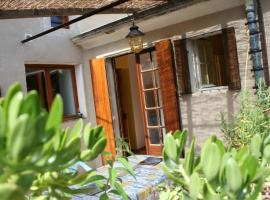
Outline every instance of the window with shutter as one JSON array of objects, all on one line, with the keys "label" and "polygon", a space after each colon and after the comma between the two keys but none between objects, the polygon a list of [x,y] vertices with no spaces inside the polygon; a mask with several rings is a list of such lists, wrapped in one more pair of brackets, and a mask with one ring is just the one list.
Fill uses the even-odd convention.
[{"label": "window with shutter", "polygon": [[[188,93],[188,89],[192,86],[192,90],[195,91],[198,89],[212,88],[213,87],[228,86],[232,90],[241,90],[241,84],[238,63],[237,51],[235,38],[234,29],[228,28],[230,29],[225,29],[221,32],[217,32],[201,37],[190,38],[185,42],[182,41],[182,51],[175,49],[177,71],[178,73],[178,84],[180,88],[180,93],[184,94]],[[187,78],[189,73],[186,68],[188,62],[191,78],[189,79]],[[185,50],[186,46],[188,49],[188,56]]]}]

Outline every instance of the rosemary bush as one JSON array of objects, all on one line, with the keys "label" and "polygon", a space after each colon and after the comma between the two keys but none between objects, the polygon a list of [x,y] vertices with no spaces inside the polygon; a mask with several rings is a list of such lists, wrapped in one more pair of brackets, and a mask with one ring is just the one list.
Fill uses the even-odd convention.
[{"label": "rosemary bush", "polygon": [[266,89],[262,86],[260,86],[254,100],[248,91],[244,90],[241,95],[240,112],[234,118],[233,122],[227,122],[224,117],[224,114],[221,114],[221,129],[226,140],[228,144],[233,147],[238,149],[246,145],[250,144],[251,140],[257,132],[265,137],[270,133],[270,128],[269,124],[270,120],[270,115],[269,111],[270,107],[270,89]]}]

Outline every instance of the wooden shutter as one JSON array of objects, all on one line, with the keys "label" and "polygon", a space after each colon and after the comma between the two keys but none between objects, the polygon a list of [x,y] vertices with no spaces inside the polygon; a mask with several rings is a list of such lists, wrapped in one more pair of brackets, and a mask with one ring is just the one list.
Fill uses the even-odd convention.
[{"label": "wooden shutter", "polygon": [[239,70],[238,57],[236,41],[235,35],[235,31],[233,27],[229,27],[231,28],[226,28],[222,30],[224,47],[225,61],[226,61],[227,73],[229,89],[234,90],[240,90],[241,88],[241,83]]},{"label": "wooden shutter", "polygon": [[157,56],[158,70],[160,78],[160,84],[162,96],[163,109],[164,115],[165,127],[167,132],[181,129],[180,122],[179,111],[178,100],[175,77],[174,66],[173,54],[172,45],[170,40],[164,40],[159,42],[155,44]]},{"label": "wooden shutter", "polygon": [[188,55],[186,47],[186,39],[183,39],[179,40],[173,41],[174,46],[174,50],[176,67],[176,71],[178,82],[178,86],[179,94],[187,94],[191,93],[191,88],[190,77],[188,61]]},{"label": "wooden shutter", "polygon": [[[107,79],[106,70],[105,60],[101,58],[102,59],[95,59],[90,61],[92,84],[94,99],[95,108],[96,116],[96,121],[98,125],[102,125],[104,127],[107,139],[107,145],[105,151],[111,152],[114,157],[116,153],[115,147],[115,143],[113,127],[112,113],[111,111],[109,94],[108,87]],[[103,163],[105,160],[103,156],[103,158]]]}]

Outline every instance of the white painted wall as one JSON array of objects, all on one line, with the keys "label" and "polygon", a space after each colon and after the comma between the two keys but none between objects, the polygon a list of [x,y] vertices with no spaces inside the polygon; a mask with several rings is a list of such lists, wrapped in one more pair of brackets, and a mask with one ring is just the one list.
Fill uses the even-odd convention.
[{"label": "white painted wall", "polygon": [[[76,24],[70,26],[70,29],[61,29],[25,44],[21,44],[20,41],[24,39],[26,34],[34,35],[50,28],[50,18],[29,18],[27,19],[20,19],[0,20],[0,86],[2,90],[2,95],[4,95],[11,84],[15,82],[21,83],[26,92],[26,85],[25,64],[68,64],[75,65],[76,77],[77,81],[78,97],[80,110],[86,118],[84,122],[91,122],[95,126],[95,119],[92,117],[95,116],[92,99],[86,98],[90,94],[87,91],[88,87],[85,87],[85,77],[89,75],[84,73],[82,50],[71,42],[70,38],[80,33]],[[72,127],[75,121],[68,121],[63,123],[63,127]],[[100,161],[91,163],[94,168],[98,162],[100,166]],[[90,65],[87,63],[86,68]],[[91,104],[87,102],[91,100]]]},{"label": "white painted wall", "polygon": [[[25,39],[25,34],[29,34],[34,35],[50,28],[50,18],[30,18],[26,19],[20,19],[0,20],[0,34],[1,38],[0,43],[0,87],[4,96],[9,86],[15,82],[18,82],[22,84],[25,91],[26,91],[26,87],[25,64],[70,64],[76,66],[76,71],[78,71],[78,66],[82,64],[82,53],[81,49],[75,46],[70,40],[70,38],[79,33],[76,25],[71,25],[69,29],[61,29],[25,44],[21,44],[21,40]],[[82,74],[77,74],[77,83],[82,89],[84,85]],[[85,108],[85,101],[81,99],[85,96],[79,94],[79,100],[82,110],[86,115]],[[80,88],[79,92],[82,92]]]},{"label": "white painted wall", "polygon": [[19,42],[25,38],[25,34],[29,34],[33,35],[50,28],[50,18],[36,18],[34,19],[30,18],[28,19],[20,19],[0,20],[0,34],[1,38],[0,43],[0,86],[5,94],[8,86],[14,82],[20,82],[24,87],[26,83],[25,76],[25,63],[35,63],[46,64],[50,63],[55,64],[80,64],[81,60],[81,50],[77,47],[74,46],[70,40],[71,37],[78,33],[73,25],[70,29],[62,29],[60,30],[40,38],[25,44]]}]

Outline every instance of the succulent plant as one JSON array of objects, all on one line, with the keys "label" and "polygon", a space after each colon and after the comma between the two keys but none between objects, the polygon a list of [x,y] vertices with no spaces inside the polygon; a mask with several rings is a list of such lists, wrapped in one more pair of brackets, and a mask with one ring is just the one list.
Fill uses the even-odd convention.
[{"label": "succulent plant", "polygon": [[[270,138],[263,139],[262,135],[255,135],[250,146],[245,146],[238,150],[231,148],[226,149],[222,141],[215,136],[210,137],[203,146],[199,155],[195,155],[195,145],[196,141],[194,138],[184,157],[186,158],[180,158],[186,144],[187,132],[176,131],[173,135],[168,134],[165,139],[165,144],[163,153],[164,163],[163,169],[166,174],[173,182],[174,187],[176,185],[182,188],[178,194],[178,199],[222,199],[238,200],[245,199],[255,200],[260,194],[265,180],[270,174],[270,170],[267,166],[269,159]],[[175,196],[171,199],[177,199]],[[167,196],[163,194],[160,196]]]},{"label": "succulent plant", "polygon": [[[9,90],[5,98],[0,100],[0,195],[2,200],[21,200],[26,198],[35,199],[69,199],[73,194],[84,193],[89,193],[94,188],[80,187],[92,183],[96,183],[104,193],[103,198],[107,197],[109,192],[120,195],[125,199],[129,199],[119,183],[116,179],[116,170],[111,163],[109,171],[110,177],[106,177],[97,174],[95,170],[90,170],[84,173],[71,172],[67,169],[80,161],[87,162],[95,159],[104,151],[106,144],[104,129],[100,126],[93,128],[88,124],[84,127],[82,120],[79,120],[72,129],[62,129],[63,104],[60,95],[56,96],[49,112],[42,108],[37,91],[31,91],[24,97],[20,84],[15,84]],[[129,163],[123,158],[117,158],[123,164],[123,168],[132,173]],[[84,142],[85,149],[82,151],[81,142]]]}]

